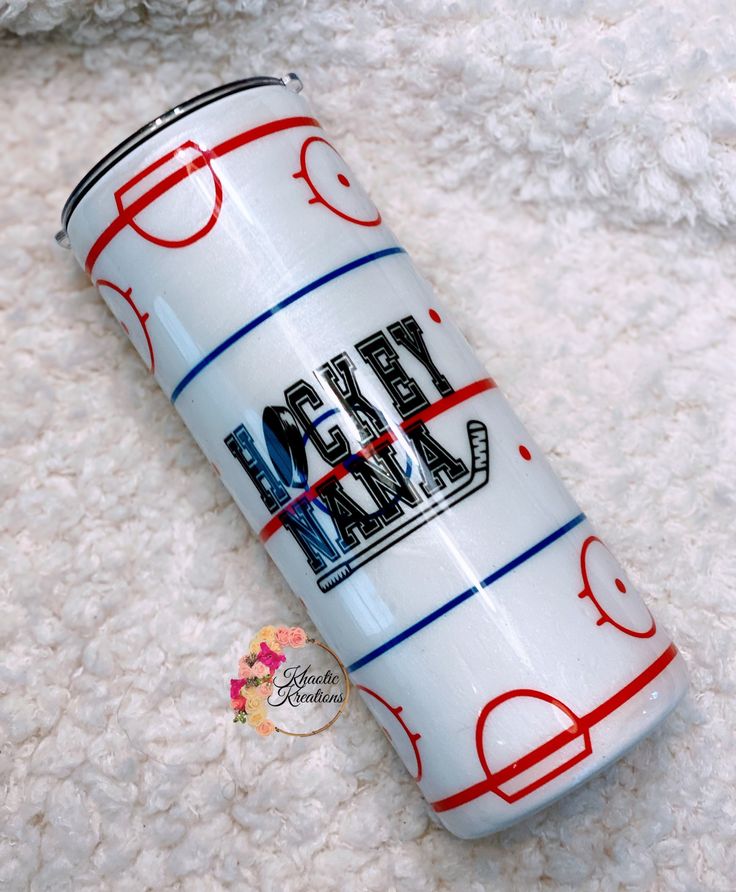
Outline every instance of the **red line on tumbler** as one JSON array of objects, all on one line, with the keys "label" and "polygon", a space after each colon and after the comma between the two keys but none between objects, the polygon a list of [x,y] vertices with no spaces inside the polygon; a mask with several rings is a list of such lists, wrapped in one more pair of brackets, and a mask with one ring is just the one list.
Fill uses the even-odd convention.
[{"label": "red line on tumbler", "polygon": [[[198,153],[193,160],[186,162],[183,166],[187,171],[187,175],[204,166],[208,168],[212,178],[214,189],[214,206],[206,223],[190,236],[182,239],[166,239],[160,238],[146,231],[132,218],[128,224],[143,238],[157,245],[168,248],[179,248],[187,246],[204,237],[213,227],[218,219],[222,204],[223,194],[222,183],[212,168],[208,153],[192,140],[188,140],[158,159],[141,171],[114,193],[116,205],[119,213],[124,214],[126,209],[123,203],[123,196],[149,175],[187,149],[192,149]],[[205,161],[203,166],[201,161],[196,168],[192,165],[201,158]]]},{"label": "red line on tumbler", "polygon": [[[485,705],[478,719],[476,727],[476,746],[480,763],[487,778],[493,785],[491,790],[511,804],[552,780],[592,753],[589,728],[581,725],[579,717],[563,702],[544,692],[528,689],[517,689],[500,695]],[[483,744],[483,734],[486,723],[492,711],[506,701],[519,697],[523,697],[541,700],[550,704],[568,716],[571,721],[570,727],[557,736],[561,742],[552,746],[550,741],[534,750],[510,765],[496,772],[491,771],[487,761]],[[504,792],[502,785],[513,779],[578,738],[583,739],[583,749],[573,756],[522,788],[513,792]]]},{"label": "red line on tumbler", "polygon": [[111,222],[92,245],[85,262],[85,270],[91,275],[92,270],[101,253],[113,239],[133,221],[135,217],[148,207],[151,203],[215,158],[221,157],[238,148],[272,134],[298,127],[320,127],[319,122],[314,118],[298,116],[279,119],[248,130],[236,135],[206,151],[201,155],[172,173],[133,202]]},{"label": "red line on tumbler", "polygon": [[[297,501],[313,501],[317,496],[317,489],[329,480],[339,480],[345,477],[356,458],[367,458],[373,455],[383,447],[396,441],[399,434],[397,430],[390,430],[375,439],[318,480],[302,493],[293,499],[277,514],[266,523],[260,532],[260,538],[264,543],[283,526],[283,517]],[[439,400],[402,422],[398,429],[403,431],[419,422],[428,422],[454,407],[482,392],[492,389],[498,385],[489,376],[472,383]]]},{"label": "red line on tumbler", "polygon": [[[573,719],[569,727],[516,761],[494,773],[490,772],[483,752],[482,733],[482,724],[493,706],[500,699],[493,700],[481,711],[476,728],[476,740],[481,766],[486,776],[484,780],[452,795],[432,803],[432,808],[438,812],[451,810],[464,805],[489,792],[493,792],[511,802],[529,794],[570,768],[591,753],[589,734],[591,728],[606,718],[627,702],[661,674],[678,654],[675,644],[670,644],[667,649],[642,672],[624,687],[586,715],[576,718],[568,708],[556,701]],[[500,792],[498,787],[533,767],[582,735],[585,743],[584,749],[561,766],[509,797]],[[512,691],[501,696],[505,698],[518,694],[531,693],[539,696],[539,692]]]},{"label": "red line on tumbler", "polygon": [[365,686],[360,684],[353,685],[372,697],[384,706],[396,719],[406,734],[412,747],[416,761],[417,767],[417,771],[413,778],[418,782],[421,780],[423,772],[422,763],[418,743],[422,735],[411,731],[401,715],[403,711],[403,706],[392,707],[380,694]]},{"label": "red line on tumbler", "polygon": [[[149,369],[152,374],[155,370],[155,357],[153,345],[148,331],[147,324],[149,317],[148,312],[141,314],[138,308],[132,298],[132,287],[125,290],[108,280],[100,279],[94,283],[98,290],[100,286],[106,287],[117,293],[131,308],[144,333],[150,357],[150,364]],[[130,337],[130,333],[125,323],[121,322],[123,328]]]},{"label": "red line on tumbler", "polygon": [[[366,220],[350,215],[327,200],[318,188],[309,172],[307,158],[308,148],[316,143],[322,143],[332,150],[338,158],[342,159],[336,149],[325,138],[313,136],[304,141],[300,154],[300,168],[292,177],[296,179],[303,178],[314,196],[309,200],[308,204],[321,204],[333,213],[346,221],[362,226],[371,227],[379,225],[381,221],[381,213],[375,208],[376,216]],[[351,185],[349,180],[344,174],[340,173],[336,177],[341,184],[348,189]]]},{"label": "red line on tumbler", "polygon": [[[584,541],[581,552],[580,561],[583,584],[583,590],[577,594],[580,599],[588,597],[600,614],[596,624],[600,626],[608,623],[621,632],[634,638],[650,638],[656,633],[656,623],[650,612],[651,625],[644,631],[638,631],[622,624],[615,620],[603,607],[600,601],[595,595],[589,579],[587,564],[587,555],[589,547],[597,542],[608,550],[600,538],[596,536],[590,536]],[[622,594],[626,594],[626,587],[620,579],[616,578],[614,582],[618,591]]]}]

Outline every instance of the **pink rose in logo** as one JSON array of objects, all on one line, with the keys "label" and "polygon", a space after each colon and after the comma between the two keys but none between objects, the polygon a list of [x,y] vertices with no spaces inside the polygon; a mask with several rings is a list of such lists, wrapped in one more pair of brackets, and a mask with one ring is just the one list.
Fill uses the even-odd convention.
[{"label": "pink rose in logo", "polygon": [[286,661],[286,657],[273,651],[263,640],[260,644],[260,651],[258,654],[258,658],[260,662],[267,666],[271,674],[275,673],[281,663]]},{"label": "pink rose in logo", "polygon": [[268,736],[275,731],[275,726],[273,722],[267,719],[257,724],[256,729],[257,733],[262,736]]},{"label": "pink rose in logo", "polygon": [[289,643],[292,648],[301,648],[306,644],[307,636],[303,629],[299,627],[294,627],[289,630]]},{"label": "pink rose in logo", "polygon": [[276,631],[276,639],[279,645],[284,646],[289,646],[290,641],[289,634],[289,628],[284,626],[279,626]]}]

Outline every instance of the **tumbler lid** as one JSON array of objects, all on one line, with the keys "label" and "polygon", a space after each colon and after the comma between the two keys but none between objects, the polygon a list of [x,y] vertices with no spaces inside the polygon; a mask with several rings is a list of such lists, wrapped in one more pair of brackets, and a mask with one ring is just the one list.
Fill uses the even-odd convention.
[{"label": "tumbler lid", "polygon": [[80,181],[69,196],[62,210],[61,219],[62,228],[55,237],[58,244],[66,248],[70,247],[67,230],[69,220],[80,201],[93,185],[121,159],[139,145],[156,133],[188,114],[230,94],[262,86],[282,86],[297,94],[302,90],[302,82],[296,74],[290,73],[281,78],[262,76],[237,80],[209,90],[185,101],[163,113],[133,133],[104,156]]}]

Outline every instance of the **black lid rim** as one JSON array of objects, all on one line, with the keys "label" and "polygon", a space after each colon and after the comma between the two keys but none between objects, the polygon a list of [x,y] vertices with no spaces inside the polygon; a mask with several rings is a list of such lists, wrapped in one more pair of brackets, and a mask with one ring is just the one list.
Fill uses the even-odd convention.
[{"label": "black lid rim", "polygon": [[65,234],[70,218],[84,196],[115,164],[148,139],[185,116],[219,99],[238,92],[264,86],[279,86],[284,87],[295,82],[298,90],[302,87],[297,75],[290,74],[282,78],[260,76],[237,80],[214,88],[197,95],[169,109],[137,130],[118,144],[100,159],[85,175],[74,188],[64,205],[61,215],[62,232],[57,236],[57,240]]}]

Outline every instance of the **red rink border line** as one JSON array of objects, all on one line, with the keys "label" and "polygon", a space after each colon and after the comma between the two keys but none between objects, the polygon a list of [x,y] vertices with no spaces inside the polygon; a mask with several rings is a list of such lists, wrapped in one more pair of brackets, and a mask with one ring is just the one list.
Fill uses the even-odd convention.
[{"label": "red rink border line", "polygon": [[102,252],[112,240],[155,200],[192,174],[206,165],[214,158],[221,157],[238,148],[272,134],[298,127],[320,127],[319,121],[310,117],[299,116],[279,119],[243,132],[228,139],[208,150],[165,178],[133,202],[113,220],[92,245],[85,261],[85,269],[89,275]]},{"label": "red rink border line", "polygon": [[390,430],[375,439],[322,477],[292,500],[266,523],[259,534],[262,541],[267,542],[283,525],[282,518],[296,502],[305,500],[311,501],[317,498],[317,488],[331,479],[340,480],[348,474],[351,466],[357,458],[367,458],[384,446],[397,440],[399,430],[403,431],[419,422],[427,422],[437,417],[450,409],[483,392],[493,389],[497,386],[493,378],[487,377],[467,385],[439,400],[402,422],[397,430]]},{"label": "red rink border line", "polygon": [[[499,771],[489,775],[482,781],[446,798],[430,803],[435,812],[448,811],[467,804],[472,801],[489,792],[497,792],[498,787],[531,768],[581,735],[587,735],[592,727],[607,717],[631,699],[664,671],[679,653],[673,642],[655,661],[623,688],[596,708],[581,718],[569,728]],[[480,720],[476,728],[476,744],[481,762],[486,762],[482,744],[482,727]],[[580,761],[587,753],[583,753],[576,761]],[[552,776],[543,778],[543,781],[552,780]],[[568,763],[565,768],[572,767],[572,763]],[[529,787],[528,792],[534,791]]]},{"label": "red rink border line", "polygon": [[[423,772],[423,767],[418,742],[421,738],[421,734],[412,732],[402,717],[403,706],[392,707],[389,702],[376,692],[369,688],[361,684],[354,684],[355,687],[373,698],[384,706],[393,716],[397,721],[408,738],[416,760],[417,766],[417,772],[412,778],[417,782],[421,781]],[[380,724],[380,719],[375,720]],[[382,725],[383,730],[386,731],[385,727]],[[390,734],[388,734],[389,740],[391,740]]]}]

